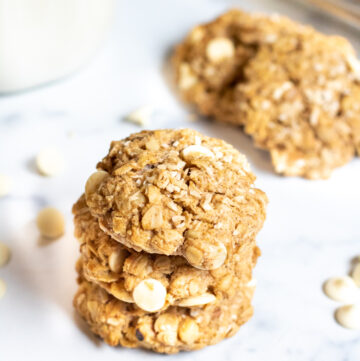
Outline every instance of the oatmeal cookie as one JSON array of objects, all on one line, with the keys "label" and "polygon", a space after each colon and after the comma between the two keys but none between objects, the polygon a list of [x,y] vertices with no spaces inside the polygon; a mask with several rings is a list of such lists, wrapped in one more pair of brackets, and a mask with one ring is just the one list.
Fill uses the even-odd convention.
[{"label": "oatmeal cookie", "polygon": [[97,284],[118,299],[130,303],[137,303],[133,296],[138,286],[150,279],[161,283],[158,285],[164,289],[163,300],[159,300],[159,306],[162,310],[174,305],[195,303],[207,299],[226,299],[234,296],[238,290],[250,281],[253,268],[260,253],[253,239],[237,245],[223,265],[215,270],[201,270],[191,267],[183,257],[148,254],[144,252],[137,252],[132,249],[128,248],[112,239],[100,229],[97,219],[91,215],[85,201],[85,197],[83,195],[73,207],[75,228],[75,235],[81,243],[80,247],[81,259],[78,266],[82,268],[82,275],[86,280]]},{"label": "oatmeal cookie", "polygon": [[242,126],[245,132],[251,136],[258,147],[269,151],[276,172],[289,176],[300,176],[312,179],[329,177],[333,169],[343,165],[360,153],[360,64],[350,43],[340,36],[328,36],[278,15],[268,16],[231,10],[210,23],[195,27],[181,44],[176,48],[173,59],[178,87],[185,100],[195,105],[202,114],[224,122]]},{"label": "oatmeal cookie", "polygon": [[205,305],[189,307],[172,306],[164,311],[153,313],[149,313],[139,308],[134,304],[121,301],[109,294],[100,287],[86,281],[80,276],[79,281],[80,285],[74,299],[74,307],[90,326],[92,331],[104,339],[109,345],[114,346],[120,345],[126,347],[142,347],[162,353],[176,353],[183,350],[196,350],[217,343],[223,339],[234,335],[242,324],[246,322],[252,316],[253,310],[250,302],[254,288],[253,284],[246,285],[235,295],[231,298],[220,301],[216,300]]},{"label": "oatmeal cookie", "polygon": [[221,267],[237,245],[254,239],[261,227],[265,218],[266,195],[254,187],[255,176],[251,172],[246,158],[230,145],[221,140],[204,136],[190,129],[172,130],[142,131],[123,140],[112,142],[109,153],[97,166],[98,171],[88,178],[85,190],[86,203],[92,215],[96,217],[102,230],[120,243],[137,251],[167,255],[182,256],[195,268],[207,270],[213,270]]}]

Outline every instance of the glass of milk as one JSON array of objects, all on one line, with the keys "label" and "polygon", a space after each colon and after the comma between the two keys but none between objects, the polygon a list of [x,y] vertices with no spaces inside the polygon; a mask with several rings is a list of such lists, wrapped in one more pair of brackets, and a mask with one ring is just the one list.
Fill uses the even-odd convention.
[{"label": "glass of milk", "polygon": [[56,80],[78,69],[90,59],[101,43],[111,23],[115,6],[115,0],[0,0],[0,93],[9,93],[23,90]]}]

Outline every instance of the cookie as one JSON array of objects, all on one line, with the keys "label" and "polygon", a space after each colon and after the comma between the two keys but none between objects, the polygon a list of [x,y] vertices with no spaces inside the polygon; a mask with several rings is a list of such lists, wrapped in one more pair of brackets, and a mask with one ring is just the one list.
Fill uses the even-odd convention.
[{"label": "cookie", "polygon": [[284,17],[249,14],[233,9],[210,23],[195,27],[181,44],[175,50],[173,60],[178,88],[186,101],[196,106],[201,114],[212,117],[220,121],[242,126],[245,132],[253,138],[255,145],[270,152],[275,171],[286,176],[301,176],[311,179],[328,178],[334,168],[344,165],[360,152],[360,64],[351,45],[344,38],[324,35],[307,26],[300,25]]},{"label": "cookie", "polygon": [[193,129],[143,131],[132,135],[123,140],[112,142],[109,153],[97,166],[98,171],[89,177],[85,189],[86,202],[92,215],[97,218],[100,228],[118,242],[138,252],[142,252],[184,257],[192,267],[204,270],[215,270],[222,266],[233,251],[239,244],[254,240],[264,221],[267,198],[265,194],[254,187],[255,176],[251,172],[246,158],[230,145],[221,140],[204,136]]},{"label": "cookie", "polygon": [[90,326],[92,331],[101,337],[111,346],[140,347],[153,350],[157,352],[170,354],[185,350],[196,350],[208,345],[216,344],[223,339],[234,335],[242,324],[246,322],[252,315],[253,311],[250,301],[253,293],[254,287],[251,283],[245,286],[235,295],[231,298],[220,301],[216,300],[202,307],[186,307],[172,306],[161,312],[149,313],[139,308],[134,304],[121,301],[106,292],[100,287],[86,281],[80,276],[79,281],[80,285],[74,299],[74,307]]},{"label": "cookie", "polygon": [[[81,259],[79,266],[82,270],[82,275],[87,281],[95,283],[119,300],[130,303],[137,303],[136,293],[144,282],[155,282],[159,288],[163,289],[162,298],[155,302],[159,308],[154,311],[164,310],[173,305],[198,305],[209,302],[215,299],[219,300],[234,297],[237,291],[251,280],[252,271],[260,252],[253,239],[237,245],[231,252],[223,265],[215,270],[200,270],[192,267],[183,257],[148,254],[144,252],[138,252],[126,247],[112,239],[100,229],[97,219],[91,215],[85,201],[85,197],[83,195],[73,207],[75,230],[75,235],[81,243],[80,249]],[[149,311],[149,306],[145,305],[145,310]]]}]

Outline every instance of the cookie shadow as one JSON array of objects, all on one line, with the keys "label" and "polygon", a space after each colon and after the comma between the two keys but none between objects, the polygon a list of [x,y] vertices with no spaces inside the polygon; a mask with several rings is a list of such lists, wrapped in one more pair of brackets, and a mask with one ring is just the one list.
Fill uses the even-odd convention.
[{"label": "cookie shadow", "polygon": [[90,328],[89,326],[83,318],[77,313],[75,309],[73,311],[73,320],[76,327],[80,330],[82,334],[84,334],[91,343],[98,348],[100,348],[103,344],[103,342],[100,337],[93,333]]}]

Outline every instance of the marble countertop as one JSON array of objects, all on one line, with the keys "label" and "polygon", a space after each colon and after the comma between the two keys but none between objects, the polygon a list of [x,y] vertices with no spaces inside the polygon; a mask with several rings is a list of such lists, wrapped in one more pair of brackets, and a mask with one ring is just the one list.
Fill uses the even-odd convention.
[{"label": "marble countertop", "polygon": [[[72,298],[76,288],[74,265],[78,255],[78,245],[74,239],[71,212],[72,204],[82,192],[88,175],[93,171],[96,163],[106,153],[111,140],[119,139],[139,130],[137,126],[122,121],[125,114],[148,103],[156,109],[150,128],[171,127],[193,127],[211,136],[222,137],[247,155],[258,178],[257,185],[267,192],[270,201],[267,221],[258,238],[262,253],[255,271],[258,284],[254,300],[255,316],[232,338],[201,351],[170,356],[168,360],[297,361],[356,361],[360,359],[360,333],[342,328],[334,321],[333,314],[338,304],[326,298],[322,292],[322,284],[328,277],[348,273],[352,257],[359,256],[360,226],[360,160],[356,159],[346,166],[335,171],[331,179],[324,181],[310,181],[276,176],[272,171],[268,155],[254,148],[250,140],[238,130],[202,119],[192,123],[186,121],[188,112],[172,93],[166,59],[173,44],[179,41],[194,24],[211,18],[235,4],[251,10],[286,13],[299,20],[310,23],[327,32],[345,34],[359,50],[360,38],[356,31],[323,15],[315,13],[289,0],[236,1],[205,0],[119,1],[114,27],[104,47],[86,67],[67,79],[27,92],[0,98],[0,172],[11,177],[14,186],[10,195],[0,199],[0,240],[10,246],[13,255],[10,263],[0,270],[0,276],[8,285],[6,296],[0,301],[0,359],[6,361],[19,360],[24,357],[28,360],[119,360],[165,360],[163,356],[144,351],[109,347],[92,336],[73,311]],[[66,216],[66,234],[62,239],[45,244],[39,239],[34,220],[38,210],[47,205],[58,207]],[[66,158],[67,169],[61,176],[50,178],[39,177],[34,166],[34,157],[42,149],[50,145],[59,148]]]}]

